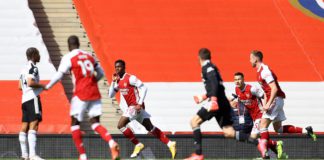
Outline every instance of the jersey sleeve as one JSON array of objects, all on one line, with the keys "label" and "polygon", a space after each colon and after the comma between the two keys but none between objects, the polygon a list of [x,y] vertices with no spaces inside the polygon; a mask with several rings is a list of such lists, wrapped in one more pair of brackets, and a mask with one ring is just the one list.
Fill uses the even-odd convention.
[{"label": "jersey sleeve", "polygon": [[134,86],[138,88],[140,88],[143,84],[143,82],[136,77],[137,76],[131,75],[129,79],[129,81],[130,85]]},{"label": "jersey sleeve", "polygon": [[251,91],[252,95],[254,95],[259,98],[263,97],[264,93],[262,89],[254,85],[251,86]]},{"label": "jersey sleeve", "polygon": [[140,98],[137,103],[141,105],[142,105],[146,96],[147,90],[147,89],[142,82],[142,81],[137,78],[135,77],[137,76],[132,76],[134,75],[130,76],[129,81],[130,85],[132,85],[138,88],[139,90],[139,96]]},{"label": "jersey sleeve", "polygon": [[70,70],[72,64],[71,63],[70,59],[68,57],[64,56],[61,61],[60,64],[59,69],[58,67],[58,71],[64,73],[68,73]]},{"label": "jersey sleeve", "polygon": [[210,86],[211,90],[207,93],[207,97],[211,97],[213,96],[217,97],[217,95],[219,87],[220,79],[216,78],[218,77],[217,74],[218,74],[216,70],[212,67],[211,66],[206,69],[206,76],[208,80],[207,83],[210,83],[206,85],[209,86]]},{"label": "jersey sleeve", "polygon": [[31,67],[28,72],[27,77],[30,78],[35,79],[38,74],[38,70],[37,67]]},{"label": "jersey sleeve", "polygon": [[269,68],[268,69],[267,67],[263,69],[261,73],[261,78],[267,82],[265,83],[269,83],[268,84],[272,82],[273,80],[274,82],[274,78],[272,74],[272,73]]}]

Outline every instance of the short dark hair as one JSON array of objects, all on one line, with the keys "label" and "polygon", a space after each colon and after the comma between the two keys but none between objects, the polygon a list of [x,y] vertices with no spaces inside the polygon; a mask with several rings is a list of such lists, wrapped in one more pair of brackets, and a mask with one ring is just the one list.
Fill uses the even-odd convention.
[{"label": "short dark hair", "polygon": [[254,50],[250,53],[252,54],[256,57],[261,61],[263,60],[263,53],[261,51],[257,50]]},{"label": "short dark hair", "polygon": [[70,37],[69,35],[68,42],[69,47],[73,46],[79,48],[80,46],[79,38],[77,36],[73,35],[71,35]]},{"label": "short dark hair", "polygon": [[204,60],[210,60],[211,58],[211,53],[209,49],[205,48],[201,48],[199,51],[199,57]]},{"label": "short dark hair", "polygon": [[240,77],[244,78],[244,74],[241,72],[237,72],[233,75],[236,76],[242,76]]},{"label": "short dark hair", "polygon": [[120,63],[125,67],[126,64],[124,60],[120,59],[115,61],[115,65],[118,63]]},{"label": "short dark hair", "polygon": [[26,52],[27,60],[32,60],[33,57],[35,57],[35,55],[39,55],[39,51],[34,47],[31,47],[27,49]]}]

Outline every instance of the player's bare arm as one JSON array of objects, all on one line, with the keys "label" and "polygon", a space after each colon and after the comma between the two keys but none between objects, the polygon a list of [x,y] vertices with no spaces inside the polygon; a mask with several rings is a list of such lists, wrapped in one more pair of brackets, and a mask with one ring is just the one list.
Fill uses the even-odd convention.
[{"label": "player's bare arm", "polygon": [[45,86],[43,84],[37,83],[34,79],[29,77],[28,79],[27,77],[27,85],[28,87],[39,88],[43,88],[44,90]]},{"label": "player's bare arm", "polygon": [[264,106],[263,109],[267,110],[266,111],[270,109],[270,107],[274,100],[276,96],[278,91],[278,87],[276,86],[275,81],[273,81],[269,83],[270,89],[271,87],[271,92],[270,97],[268,101]]}]

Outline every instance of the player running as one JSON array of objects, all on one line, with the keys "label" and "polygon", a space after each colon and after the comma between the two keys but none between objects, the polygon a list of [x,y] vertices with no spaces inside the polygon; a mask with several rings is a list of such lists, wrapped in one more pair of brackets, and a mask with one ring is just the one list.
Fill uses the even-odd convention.
[{"label": "player running", "polygon": [[202,80],[205,86],[206,94],[198,96],[194,96],[194,101],[198,104],[204,101],[203,106],[198,112],[191,120],[191,126],[193,130],[195,151],[191,156],[185,160],[203,160],[204,158],[202,151],[202,136],[200,128],[200,125],[211,118],[215,117],[219,125],[222,129],[226,138],[236,138],[240,137],[245,140],[250,136],[243,131],[234,132],[235,131],[232,125],[233,123],[231,119],[231,107],[229,102],[225,94],[225,88],[223,85],[223,81],[220,74],[218,69],[211,61],[211,55],[210,51],[206,48],[199,49],[199,59],[202,69]]},{"label": "player running", "polygon": [[109,89],[109,97],[112,98],[119,90],[121,96],[127,102],[128,107],[121,117],[118,123],[118,128],[135,146],[134,150],[130,157],[133,158],[137,157],[144,148],[144,144],[138,141],[133,132],[127,125],[130,121],[135,120],[142,124],[146,129],[148,131],[162,142],[168,146],[172,156],[172,159],[174,159],[176,154],[176,142],[169,140],[160,129],[154,126],[153,125],[150,120],[150,114],[146,112],[144,102],[147,90],[143,83],[136,76],[126,73],[125,62],[122,60],[116,60],[115,63],[115,72],[116,72],[113,76],[113,81]]},{"label": "player running", "polygon": [[[248,110],[253,120],[253,127],[251,132],[250,137],[248,142],[252,143],[256,145],[258,144],[256,140],[258,138],[259,134],[259,128],[260,122],[262,118],[262,113],[258,105],[262,105],[261,101],[261,98],[264,98],[264,92],[260,89],[252,85],[246,84],[244,80],[244,76],[242,72],[238,72],[234,74],[234,81],[236,86],[235,88],[236,98],[232,100],[237,103],[230,103],[233,104],[240,105],[244,105]],[[272,151],[276,153],[279,159],[285,158],[289,157],[283,152],[282,143],[282,141],[276,141],[269,139],[267,145]],[[240,122],[244,123],[244,117],[239,117]]]},{"label": "player running", "polygon": [[97,82],[104,76],[103,71],[99,64],[91,54],[79,49],[80,44],[77,36],[70,36],[68,39],[68,46],[70,52],[63,57],[57,72],[46,87],[47,89],[51,88],[55,84],[62,78],[64,73],[71,72],[74,80],[74,89],[73,96],[71,100],[70,116],[72,120],[71,125],[72,137],[74,141],[76,147],[79,153],[79,160],[87,160],[85,149],[83,145],[82,136],[80,129],[80,123],[83,119],[85,112],[87,111],[91,124],[91,128],[96,132],[109,144],[111,152],[112,159],[119,159],[119,147],[117,143],[113,140],[111,135],[108,132],[105,127],[100,124],[100,116],[102,113],[102,109],[101,96],[99,91]]},{"label": "player running", "polygon": [[[39,124],[42,120],[42,106],[39,95],[44,88],[44,85],[39,83],[40,79],[38,69],[36,65],[40,60],[39,52],[36,48],[32,47],[27,49],[26,54],[28,63],[21,72],[19,84],[19,89],[22,90],[22,127],[19,134],[19,140],[21,148],[22,157],[20,158],[23,160],[44,160],[36,154],[36,149],[37,135],[36,135],[38,128]],[[27,140],[29,147],[29,155],[27,149]]]},{"label": "player running", "polygon": [[281,89],[277,80],[277,77],[268,66],[263,63],[263,55],[261,51],[255,50],[250,53],[250,62],[253,68],[257,68],[257,80],[261,85],[266,95],[266,102],[263,106],[264,111],[260,125],[260,132],[261,138],[258,147],[262,153],[262,157],[267,157],[267,147],[269,136],[268,128],[271,122],[272,122],[274,130],[279,133],[301,133],[306,134],[311,137],[316,142],[316,137],[311,126],[304,128],[296,127],[292,125],[286,125],[282,126],[282,121],[287,120],[283,109],[284,103],[285,93]]}]

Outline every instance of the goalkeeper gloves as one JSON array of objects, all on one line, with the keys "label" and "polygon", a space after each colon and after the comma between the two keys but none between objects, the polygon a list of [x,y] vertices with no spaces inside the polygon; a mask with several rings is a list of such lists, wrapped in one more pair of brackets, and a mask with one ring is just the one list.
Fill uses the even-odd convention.
[{"label": "goalkeeper gloves", "polygon": [[210,105],[208,109],[209,112],[217,111],[219,108],[217,101],[217,97],[213,96],[210,98]]}]

